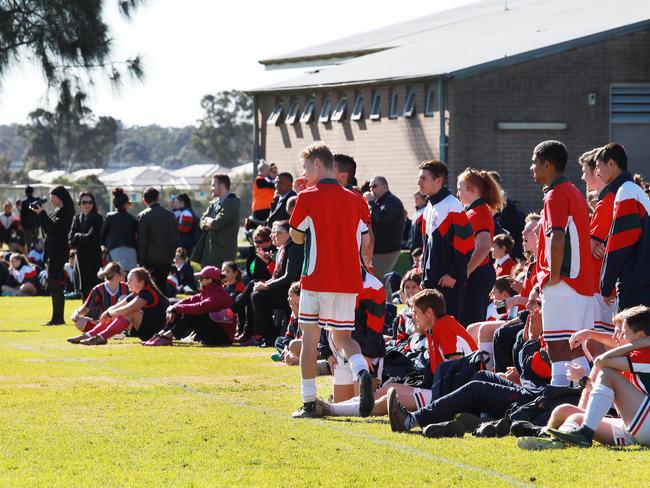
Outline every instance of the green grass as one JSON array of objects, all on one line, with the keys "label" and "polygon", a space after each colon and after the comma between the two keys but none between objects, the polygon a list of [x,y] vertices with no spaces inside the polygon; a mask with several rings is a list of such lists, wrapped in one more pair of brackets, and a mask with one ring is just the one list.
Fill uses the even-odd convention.
[{"label": "green grass", "polygon": [[[534,453],[518,450],[513,438],[495,440],[481,439],[427,440],[418,435],[393,435],[385,418],[355,419],[292,420],[288,414],[299,405],[299,371],[270,361],[270,352],[236,347],[215,349],[199,347],[143,348],[134,340],[114,341],[103,347],[72,346],[64,340],[75,332],[72,327],[40,327],[49,317],[49,300],[44,298],[0,298],[0,486],[9,486],[301,486],[523,486],[647,486],[650,451],[637,448],[620,450],[601,447]],[[318,379],[320,395],[328,395],[332,385],[327,377]],[[68,302],[68,315],[79,302]]]}]

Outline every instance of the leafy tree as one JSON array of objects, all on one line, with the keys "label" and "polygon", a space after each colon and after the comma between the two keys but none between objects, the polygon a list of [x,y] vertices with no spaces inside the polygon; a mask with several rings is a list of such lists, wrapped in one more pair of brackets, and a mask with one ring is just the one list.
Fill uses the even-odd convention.
[{"label": "leafy tree", "polygon": [[252,99],[241,91],[233,90],[219,92],[215,95],[207,95],[202,98],[201,105],[205,112],[204,116],[199,122],[199,127],[195,129],[192,135],[192,145],[197,151],[224,166],[229,167],[235,166],[241,162],[250,160],[252,156],[253,130]]},{"label": "leafy tree", "polygon": [[[64,80],[79,82],[83,79],[92,80],[93,75],[98,72],[107,74],[112,81],[118,84],[126,72],[139,79],[143,76],[140,57],[119,61],[114,60],[112,54],[113,43],[108,26],[102,17],[106,0],[2,0],[0,4],[0,77],[5,74],[12,63],[20,62],[25,59],[30,59],[38,63],[50,87],[57,87]],[[116,0],[122,14],[127,18],[144,0]]]},{"label": "leafy tree", "polygon": [[104,167],[111,149],[115,145],[118,122],[111,117],[101,117],[95,122],[92,111],[86,104],[87,95],[79,89],[73,94],[69,82],[66,80],[61,83],[59,100],[53,113],[41,108],[29,113],[30,123],[19,127],[18,134],[26,139],[26,150],[23,160],[31,167],[42,167],[50,169],[63,169],[70,171],[78,167]]}]

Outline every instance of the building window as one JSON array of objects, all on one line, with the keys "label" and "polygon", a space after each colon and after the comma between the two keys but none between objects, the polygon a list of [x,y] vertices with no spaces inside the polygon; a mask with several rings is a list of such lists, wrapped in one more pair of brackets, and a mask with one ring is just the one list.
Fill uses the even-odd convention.
[{"label": "building window", "polygon": [[357,95],[355,101],[350,119],[356,121],[363,119],[364,103],[364,99],[363,95]]},{"label": "building window", "polygon": [[392,92],[391,100],[389,114],[389,119],[394,119],[398,117],[398,111],[399,95],[397,91]]},{"label": "building window", "polygon": [[306,103],[300,118],[300,123],[309,123],[313,122],[314,116],[315,103],[313,99],[309,99]]},{"label": "building window", "polygon": [[270,125],[279,125],[282,121],[282,117],[284,109],[283,110],[283,105],[280,103],[274,107],[266,122]]},{"label": "building window", "polygon": [[299,104],[297,101],[293,101],[290,106],[288,110],[287,114],[285,118],[285,124],[290,125],[295,124],[298,120],[299,108]]},{"label": "building window", "polygon": [[434,114],[434,105],[435,87],[432,85],[428,87],[427,92],[425,110],[424,115],[431,118]]},{"label": "building window", "polygon": [[341,121],[346,119],[347,111],[347,99],[344,97],[342,97],[337,104],[330,120],[337,121]]},{"label": "building window", "polygon": [[411,89],[408,93],[404,107],[403,116],[408,118],[412,118],[415,114],[415,104],[416,94],[415,90]]},{"label": "building window", "polygon": [[373,96],[372,101],[369,118],[371,120],[380,120],[381,116],[381,97],[379,92],[375,92]]},{"label": "building window", "polygon": [[319,121],[323,123],[326,123],[330,121],[331,111],[331,101],[329,97],[326,97],[323,102],[319,117]]}]

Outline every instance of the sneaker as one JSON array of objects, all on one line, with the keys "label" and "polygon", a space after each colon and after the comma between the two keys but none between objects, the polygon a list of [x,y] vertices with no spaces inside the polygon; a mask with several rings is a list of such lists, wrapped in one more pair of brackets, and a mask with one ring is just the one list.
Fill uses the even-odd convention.
[{"label": "sneaker", "polygon": [[332,373],[329,364],[327,360],[319,360],[317,361],[316,370],[316,375],[319,376],[330,376]]},{"label": "sneaker", "polygon": [[153,337],[148,341],[142,342],[141,345],[144,346],[154,347],[161,346],[171,346],[173,342],[171,338],[162,335],[158,335]]},{"label": "sneaker", "polygon": [[472,434],[476,437],[495,438],[499,437],[503,437],[507,436],[510,432],[510,426],[511,424],[509,419],[504,418],[497,421],[487,422],[481,424]]},{"label": "sneaker", "polygon": [[292,418],[315,418],[322,417],[323,415],[322,405],[319,404],[315,401],[305,403],[296,411],[292,412]]},{"label": "sneaker", "polygon": [[574,445],[580,447],[591,447],[593,442],[593,431],[583,426],[578,429],[574,429],[566,431],[551,428],[547,429],[548,434],[552,437],[566,444]]},{"label": "sneaker", "polygon": [[557,449],[561,449],[565,448],[564,444],[557,440],[546,437],[537,437],[526,436],[517,438],[517,444],[519,448],[526,450],[536,450]]},{"label": "sneaker", "polygon": [[519,438],[522,437],[526,437],[537,438],[542,437],[542,433],[544,428],[539,426],[535,425],[528,421],[517,421],[512,423],[510,430],[511,435]]},{"label": "sneaker", "polygon": [[197,333],[193,332],[186,336],[181,339],[180,338],[180,342],[186,344],[191,344],[196,342],[196,334]]},{"label": "sneaker", "polygon": [[80,341],[80,344],[88,346],[99,345],[106,345],[108,341],[99,335],[97,335]]},{"label": "sneaker", "polygon": [[245,336],[240,339],[239,344],[244,347],[256,346],[258,345],[259,337],[257,336]]},{"label": "sneaker", "polygon": [[431,424],[426,426],[422,431],[422,436],[429,438],[463,437],[466,431],[462,422],[456,420]]},{"label": "sneaker", "polygon": [[456,415],[454,419],[460,422],[464,427],[466,432],[474,432],[479,426],[482,422],[481,418],[471,413],[464,412]]},{"label": "sneaker", "polygon": [[399,402],[397,398],[397,392],[395,388],[390,388],[387,393],[387,411],[392,431],[395,432],[406,432],[410,430],[406,425],[406,421],[411,415]]},{"label": "sneaker", "polygon": [[67,343],[68,342],[72,344],[78,344],[83,340],[90,338],[92,336],[85,335],[87,334],[83,334],[78,336],[72,337],[67,339]]},{"label": "sneaker", "polygon": [[359,413],[361,417],[367,417],[371,415],[374,408],[375,401],[373,387],[373,380],[369,372],[363,369],[358,376],[360,402],[359,407]]}]

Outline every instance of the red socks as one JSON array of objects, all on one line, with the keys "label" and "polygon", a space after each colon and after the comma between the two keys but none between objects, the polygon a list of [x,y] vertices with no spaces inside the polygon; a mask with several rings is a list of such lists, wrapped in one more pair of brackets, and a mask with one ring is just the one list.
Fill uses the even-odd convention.
[{"label": "red socks", "polygon": [[98,332],[97,336],[98,335],[105,339],[108,339],[124,331],[129,327],[130,323],[123,317],[116,317],[113,321],[109,323],[107,327],[102,330]]}]

